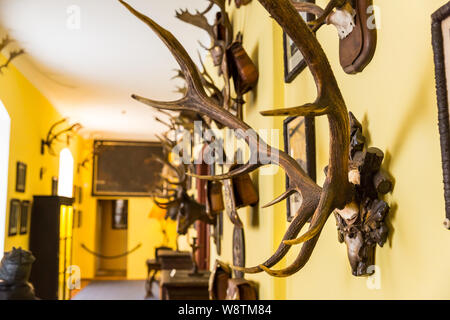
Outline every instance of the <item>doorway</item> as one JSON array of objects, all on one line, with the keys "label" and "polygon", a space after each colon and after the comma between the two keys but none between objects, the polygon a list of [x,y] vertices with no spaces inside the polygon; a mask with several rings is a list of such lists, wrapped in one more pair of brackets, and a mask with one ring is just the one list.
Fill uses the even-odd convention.
[{"label": "doorway", "polygon": [[97,257],[96,277],[106,278],[110,277],[117,278],[126,278],[127,267],[128,231],[128,200],[118,199],[120,200],[98,200],[97,221],[97,246],[99,255]]},{"label": "doorway", "polygon": [[9,158],[10,136],[10,129],[11,121],[8,113],[2,102],[0,100],[0,257],[3,257],[4,252],[6,223],[7,201],[8,175]]}]

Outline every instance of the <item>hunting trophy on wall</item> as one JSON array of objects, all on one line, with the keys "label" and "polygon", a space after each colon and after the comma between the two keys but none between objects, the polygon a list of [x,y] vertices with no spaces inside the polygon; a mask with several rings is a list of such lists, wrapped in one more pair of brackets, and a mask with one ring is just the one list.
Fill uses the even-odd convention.
[{"label": "hunting trophy on wall", "polygon": [[[18,49],[20,50],[13,50],[9,52],[9,57],[8,57],[6,62],[1,65],[0,66],[0,74],[4,73],[3,72],[3,69],[6,69],[12,61],[26,52],[22,49]],[[9,46],[14,41],[8,36],[6,36],[0,43],[0,52],[1,52]]]},{"label": "hunting trophy on wall", "polygon": [[[169,176],[161,175],[161,178],[164,182],[153,195],[153,201],[158,207],[167,210],[165,219],[169,218],[177,222],[177,233],[181,235],[186,234],[190,226],[197,220],[203,221],[209,224],[215,224],[215,218],[208,215],[205,205],[199,203],[192,197],[188,195],[187,177],[186,175],[187,169],[183,163],[176,165],[165,159],[155,157],[153,160],[157,161],[164,165],[163,173],[167,172]],[[173,142],[170,144],[168,139],[161,141],[165,149],[170,149],[174,146]],[[166,199],[162,202],[160,199]]]},{"label": "hunting trophy on wall", "polygon": [[[177,61],[187,85],[185,95],[179,100],[166,102],[153,100],[132,94],[134,99],[155,108],[176,111],[183,111],[187,110],[204,115],[229,128],[244,132],[254,133],[242,137],[251,148],[251,152],[256,155],[257,163],[249,162],[224,174],[216,176],[200,176],[200,178],[211,180],[231,179],[255,170],[264,165],[258,156],[279,155],[272,159],[272,163],[281,167],[289,178],[289,186],[285,192],[269,203],[265,207],[273,205],[296,193],[301,195],[302,203],[289,226],[276,252],[263,263],[253,267],[232,267],[246,273],[264,272],[277,277],[285,277],[293,274],[302,269],[309,259],[320,236],[322,230],[330,215],[334,212],[340,213],[352,210],[353,216],[361,214],[361,208],[355,208],[354,200],[358,198],[358,180],[349,181],[350,129],[349,115],[342,95],[327,58],[313,31],[317,30],[326,21],[329,16],[343,10],[347,10],[352,1],[340,1],[332,0],[317,18],[309,26],[305,23],[289,0],[258,0],[261,4],[290,37],[301,52],[315,80],[318,95],[316,101],[296,107],[284,109],[278,109],[262,112],[263,116],[327,116],[330,134],[329,162],[323,187],[319,186],[309,178],[297,161],[284,152],[267,145],[250,126],[221,106],[206,93],[200,72],[184,48],[173,35],[150,18],[137,11],[125,2],[119,1],[133,14],[153,30],[166,45]],[[291,265],[281,270],[270,269],[285,256],[292,246],[298,244],[303,244],[298,255]],[[301,230],[309,220],[309,230],[297,237]],[[318,6],[304,8],[311,13],[317,12]],[[357,275],[367,274],[369,270],[360,270]],[[381,232],[384,241],[387,232]]]}]

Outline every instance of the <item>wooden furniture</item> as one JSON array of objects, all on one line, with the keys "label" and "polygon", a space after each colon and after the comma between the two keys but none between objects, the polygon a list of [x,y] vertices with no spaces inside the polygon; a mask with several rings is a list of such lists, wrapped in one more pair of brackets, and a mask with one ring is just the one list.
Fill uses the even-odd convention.
[{"label": "wooden furniture", "polygon": [[41,299],[60,300],[67,300],[70,296],[70,292],[67,286],[67,269],[72,263],[72,253],[73,199],[69,198],[54,196],[35,196],[33,203],[30,230],[30,238],[29,247],[36,260],[33,265],[31,273],[31,282],[35,289],[36,296]]},{"label": "wooden furniture", "polygon": [[154,282],[155,278],[157,272],[161,270],[161,263],[159,260],[159,252],[163,250],[173,250],[169,247],[167,247],[161,246],[163,247],[159,247],[155,248],[155,259],[149,259],[146,261],[147,267],[148,272],[147,273],[146,287],[147,297],[151,297],[152,295],[152,283]]},{"label": "wooden furniture", "polygon": [[152,285],[155,279],[156,273],[161,270],[161,264],[156,260],[158,259],[149,259],[146,261],[148,273],[147,271],[147,273],[146,286],[145,284],[146,289],[147,297],[151,297],[153,295],[152,292]]},{"label": "wooden furniture", "polygon": [[161,270],[170,270],[175,269],[180,270],[184,269],[191,270],[193,267],[192,257],[190,252],[184,251],[162,250],[158,252],[158,259],[161,264]]},{"label": "wooden furniture", "polygon": [[198,276],[189,276],[191,270],[161,270],[160,293],[160,300],[209,300],[209,295],[208,288],[210,272],[205,272]]}]

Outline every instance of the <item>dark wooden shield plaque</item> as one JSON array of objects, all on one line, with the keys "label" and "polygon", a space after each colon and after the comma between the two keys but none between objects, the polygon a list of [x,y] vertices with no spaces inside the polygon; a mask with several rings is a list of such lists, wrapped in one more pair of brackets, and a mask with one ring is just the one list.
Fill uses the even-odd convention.
[{"label": "dark wooden shield plaque", "polygon": [[[233,265],[235,266],[244,267],[245,265],[245,241],[244,232],[243,228],[241,228],[235,225],[233,231]],[[239,271],[234,270],[234,274],[235,278],[242,278],[244,277],[244,273]]]}]

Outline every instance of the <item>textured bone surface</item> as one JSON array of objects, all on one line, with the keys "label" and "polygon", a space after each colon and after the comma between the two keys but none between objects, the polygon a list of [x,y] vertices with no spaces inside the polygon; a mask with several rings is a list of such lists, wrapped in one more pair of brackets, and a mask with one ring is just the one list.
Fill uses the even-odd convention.
[{"label": "textured bone surface", "polygon": [[336,9],[336,11],[330,14],[327,18],[327,24],[333,24],[337,28],[340,39],[346,38],[353,30],[355,26],[354,18],[356,14],[355,10],[350,7],[344,7],[344,9]]},{"label": "textured bone surface", "polygon": [[355,202],[354,201],[345,206],[345,208],[341,210],[336,210],[336,211],[344,220],[349,221],[353,220],[358,216],[359,212],[359,205]]}]

